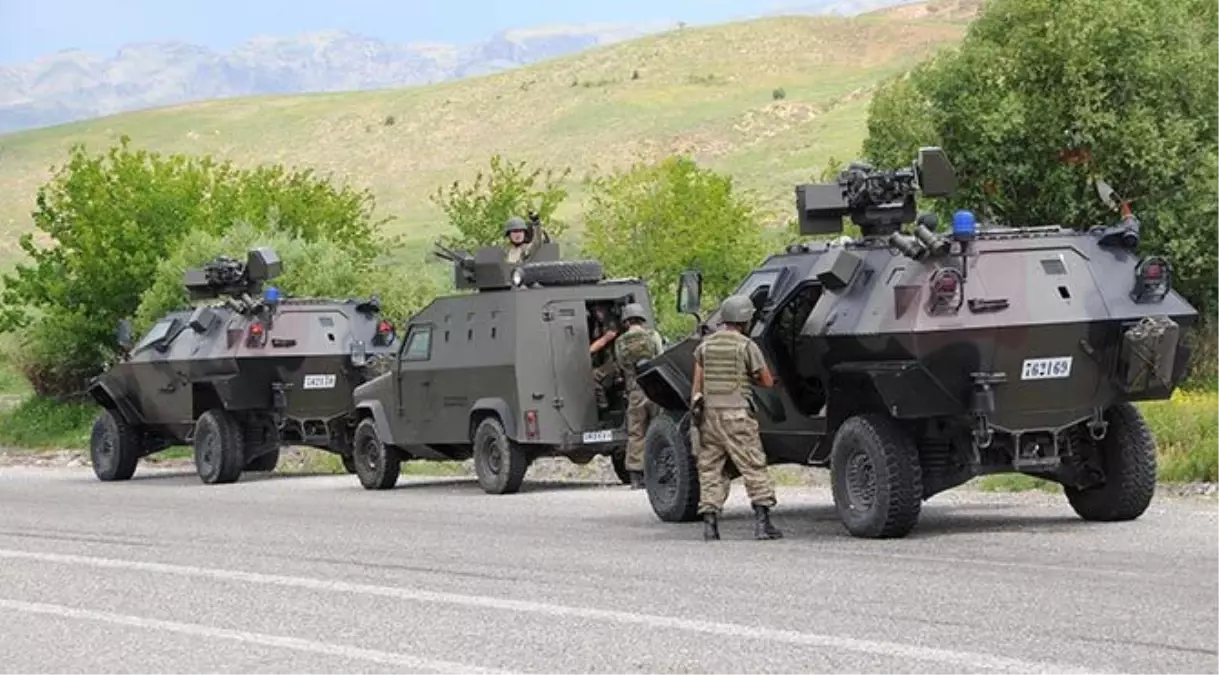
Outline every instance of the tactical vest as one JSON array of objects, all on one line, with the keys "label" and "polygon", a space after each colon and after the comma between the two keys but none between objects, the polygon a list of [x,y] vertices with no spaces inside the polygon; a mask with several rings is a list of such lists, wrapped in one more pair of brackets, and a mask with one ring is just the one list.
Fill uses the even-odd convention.
[{"label": "tactical vest", "polygon": [[749,337],[735,331],[721,330],[705,337],[702,342],[703,362],[703,391],[707,405],[719,407],[748,406],[750,378],[746,364],[746,349],[750,341]]},{"label": "tactical vest", "polygon": [[616,354],[619,366],[623,371],[628,383],[634,380],[635,373],[635,365],[639,360],[654,358],[657,353],[655,348],[657,340],[654,331],[647,329],[641,330],[629,330],[616,338],[615,346]]}]

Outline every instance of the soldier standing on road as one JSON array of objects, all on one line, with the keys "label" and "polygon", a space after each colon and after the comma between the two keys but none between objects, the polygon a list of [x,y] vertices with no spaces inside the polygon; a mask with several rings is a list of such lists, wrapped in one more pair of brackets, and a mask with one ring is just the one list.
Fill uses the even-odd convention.
[{"label": "soldier standing on road", "polygon": [[646,396],[636,383],[636,365],[640,360],[655,358],[663,349],[663,342],[658,332],[646,326],[646,317],[643,307],[635,302],[624,307],[622,317],[628,328],[614,343],[615,358],[624,376],[628,398],[626,413],[626,422],[628,438],[626,450],[625,467],[630,476],[632,489],[643,488],[643,439],[650,419],[655,416],[656,407]]},{"label": "soldier standing on road", "polygon": [[754,509],[756,539],[774,539],[782,536],[769,520],[769,511],[776,503],[774,486],[762,448],[749,385],[753,382],[765,387],[773,386],[773,378],[759,348],[745,333],[756,309],[748,297],[737,295],[726,298],[720,307],[724,328],[705,337],[695,351],[692,395],[700,439],[696,450],[701,491],[699,510],[705,520],[704,539],[719,540],[718,516],[728,495],[730,484],[724,473],[725,460],[730,458],[741,474]]}]

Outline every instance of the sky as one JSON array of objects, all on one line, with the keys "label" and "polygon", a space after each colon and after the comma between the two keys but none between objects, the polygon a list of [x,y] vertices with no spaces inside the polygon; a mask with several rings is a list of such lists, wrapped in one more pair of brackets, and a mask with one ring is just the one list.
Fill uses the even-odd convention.
[{"label": "sky", "polygon": [[681,20],[692,24],[725,21],[770,12],[782,6],[815,4],[816,0],[618,0],[607,2],[593,0],[339,0],[0,0],[0,64],[11,65],[67,49],[80,49],[106,58],[123,45],[136,42],[181,41],[225,51],[257,35],[284,37],[313,31],[341,29],[391,42],[437,42],[466,43],[484,39],[499,30],[563,23],[613,23]]}]

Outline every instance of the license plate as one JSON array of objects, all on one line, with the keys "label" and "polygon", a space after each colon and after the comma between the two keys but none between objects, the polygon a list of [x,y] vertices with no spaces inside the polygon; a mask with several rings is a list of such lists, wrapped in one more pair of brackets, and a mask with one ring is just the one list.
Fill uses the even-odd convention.
[{"label": "license plate", "polygon": [[304,379],[303,389],[326,389],[333,388],[336,383],[336,375],[332,374],[321,374],[317,375],[306,375]]},{"label": "license plate", "polygon": [[1072,363],[1072,357],[1054,357],[1048,358],[1026,359],[1023,363],[1021,380],[1030,380],[1066,378],[1070,375]]},{"label": "license plate", "polygon": [[600,430],[598,431],[591,431],[583,433],[583,442],[587,444],[592,443],[598,443],[609,442],[613,440],[613,434],[612,430]]}]

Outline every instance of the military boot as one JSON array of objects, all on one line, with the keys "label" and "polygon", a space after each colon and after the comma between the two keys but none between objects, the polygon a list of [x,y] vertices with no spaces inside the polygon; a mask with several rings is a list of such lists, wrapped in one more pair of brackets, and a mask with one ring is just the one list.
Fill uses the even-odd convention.
[{"label": "military boot", "polygon": [[704,526],[704,540],[708,541],[715,540],[720,540],[720,536],[718,528],[718,519],[716,513],[712,512],[703,514]]},{"label": "military boot", "polygon": [[769,508],[765,506],[754,505],[755,519],[755,539],[762,540],[778,539],[782,538],[782,534],[771,522],[769,518]]},{"label": "military boot", "polygon": [[644,489],[646,487],[644,479],[644,475],[642,471],[630,471],[630,485],[632,490]]}]

